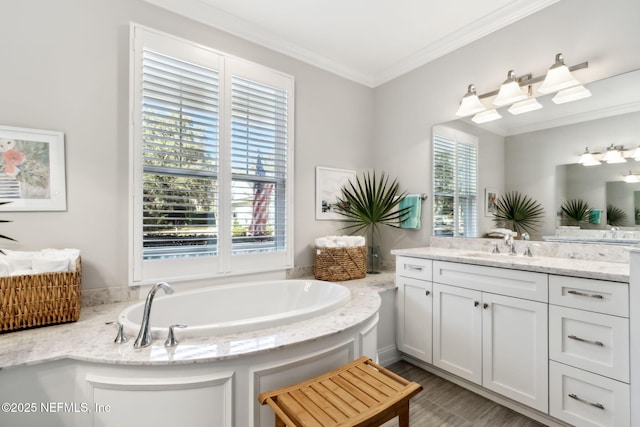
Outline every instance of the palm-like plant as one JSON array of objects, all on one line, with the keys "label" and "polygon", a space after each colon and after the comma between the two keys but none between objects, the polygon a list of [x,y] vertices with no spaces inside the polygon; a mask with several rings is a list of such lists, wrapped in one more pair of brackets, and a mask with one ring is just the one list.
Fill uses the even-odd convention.
[{"label": "palm-like plant", "polygon": [[618,207],[611,205],[607,205],[606,213],[607,217],[607,224],[611,226],[619,226],[623,225],[627,221],[628,217],[627,213],[622,209]]},{"label": "palm-like plant", "polygon": [[584,200],[580,199],[571,199],[564,202],[561,207],[561,212],[563,217],[568,220],[570,225],[580,225],[580,223],[589,221],[590,215],[592,210]]},{"label": "palm-like plant", "polygon": [[[351,234],[361,233],[369,236],[368,241],[370,250],[375,247],[374,241],[380,225],[384,225],[392,227],[399,228],[401,223],[406,217],[411,207],[398,208],[399,204],[406,194],[405,192],[400,192],[397,178],[389,183],[389,177],[382,171],[378,176],[374,170],[363,175],[362,179],[356,177],[355,183],[351,181],[341,188],[341,194],[337,201],[337,211],[346,217],[345,221],[347,225],[341,229],[348,230]],[[369,268],[369,273],[376,273],[375,268]]]},{"label": "palm-like plant", "polygon": [[[0,239],[4,239],[14,241],[16,240],[12,238],[2,234],[0,234]],[[0,220],[0,223],[4,223],[11,222],[10,220]],[[10,201],[5,201],[7,202],[0,202],[0,205],[11,203]],[[0,254],[4,254],[4,253],[0,248]]]},{"label": "palm-like plant", "polygon": [[516,191],[512,191],[505,194],[496,200],[496,212],[494,215],[494,221],[497,226],[510,229],[519,233],[526,232],[530,234],[536,230],[544,214],[544,210],[538,202],[525,195],[523,195]]}]

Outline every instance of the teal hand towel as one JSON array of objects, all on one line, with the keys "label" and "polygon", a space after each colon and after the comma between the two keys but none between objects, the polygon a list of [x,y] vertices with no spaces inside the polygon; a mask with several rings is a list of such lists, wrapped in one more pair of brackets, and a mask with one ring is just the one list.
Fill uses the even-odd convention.
[{"label": "teal hand towel", "polygon": [[421,208],[422,200],[420,195],[408,195],[401,200],[399,204],[399,208],[402,209],[406,207],[410,207],[408,214],[405,219],[401,223],[401,228],[410,229],[420,229],[421,225],[420,219],[421,217]]}]

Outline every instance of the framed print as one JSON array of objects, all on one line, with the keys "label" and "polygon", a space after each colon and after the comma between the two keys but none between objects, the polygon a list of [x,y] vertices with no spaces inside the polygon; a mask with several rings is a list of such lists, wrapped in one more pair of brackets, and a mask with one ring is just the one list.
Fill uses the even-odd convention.
[{"label": "framed print", "polygon": [[497,190],[486,188],[485,191],[485,216],[490,217],[496,214],[496,203],[498,196]]},{"label": "framed print", "polygon": [[10,202],[0,206],[1,211],[57,211],[66,210],[65,154],[64,153],[64,132],[0,126],[0,202]]},{"label": "framed print", "polygon": [[338,220],[346,218],[336,211],[335,207],[338,197],[341,193],[341,188],[351,180],[355,180],[356,175],[355,171],[321,167],[316,167],[316,220]]}]

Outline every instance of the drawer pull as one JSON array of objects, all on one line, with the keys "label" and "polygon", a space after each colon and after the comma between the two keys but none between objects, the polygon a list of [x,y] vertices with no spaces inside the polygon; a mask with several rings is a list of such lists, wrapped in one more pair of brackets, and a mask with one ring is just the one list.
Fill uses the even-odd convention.
[{"label": "drawer pull", "polygon": [[598,299],[602,299],[604,298],[602,295],[598,294],[590,294],[577,291],[573,290],[568,290],[567,293],[580,296],[584,296]]},{"label": "drawer pull", "polygon": [[605,409],[603,405],[599,403],[596,403],[585,400],[572,393],[571,393],[567,395],[571,398],[581,402],[603,410]]},{"label": "drawer pull", "polygon": [[422,272],[424,267],[422,266],[409,264],[405,264],[404,267],[405,270],[413,271]]},{"label": "drawer pull", "polygon": [[430,295],[430,291],[426,290],[428,291],[425,291],[425,295],[428,296]]},{"label": "drawer pull", "polygon": [[594,341],[581,338],[574,335],[568,335],[568,338],[578,341],[587,343],[599,346],[604,347],[604,343],[603,343],[599,341]]}]

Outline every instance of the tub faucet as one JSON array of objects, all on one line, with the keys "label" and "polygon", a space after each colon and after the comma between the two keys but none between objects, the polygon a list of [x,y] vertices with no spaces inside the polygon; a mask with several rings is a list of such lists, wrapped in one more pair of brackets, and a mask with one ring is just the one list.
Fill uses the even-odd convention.
[{"label": "tub faucet", "polygon": [[150,345],[151,341],[150,314],[152,304],[155,294],[159,289],[163,289],[167,295],[174,293],[173,289],[167,282],[159,282],[151,288],[146,298],[140,330],[134,344],[134,348],[141,348]]}]

